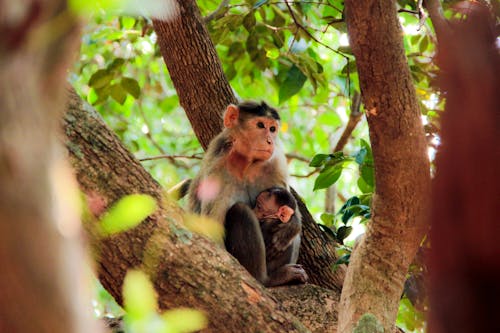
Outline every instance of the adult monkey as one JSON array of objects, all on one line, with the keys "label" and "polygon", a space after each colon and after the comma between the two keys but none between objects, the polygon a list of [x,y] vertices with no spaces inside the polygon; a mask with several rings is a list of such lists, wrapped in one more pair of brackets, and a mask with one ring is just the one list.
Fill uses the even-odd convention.
[{"label": "adult monkey", "polygon": [[[288,189],[288,177],[286,159],[280,142],[277,136],[280,118],[277,111],[264,103],[244,102],[237,105],[229,105],[224,114],[224,130],[210,142],[199,173],[190,184],[188,192],[188,207],[192,211],[212,218],[225,225],[225,243],[229,252],[258,280],[266,286],[272,286],[297,280],[306,275],[302,267],[296,264],[300,242],[300,236],[294,243],[289,255],[288,265],[269,275],[266,268],[266,258],[264,241],[257,218],[251,208],[255,205],[255,199],[260,192],[271,187],[278,186]],[[297,219],[296,223],[301,223],[298,211],[292,218]]]}]

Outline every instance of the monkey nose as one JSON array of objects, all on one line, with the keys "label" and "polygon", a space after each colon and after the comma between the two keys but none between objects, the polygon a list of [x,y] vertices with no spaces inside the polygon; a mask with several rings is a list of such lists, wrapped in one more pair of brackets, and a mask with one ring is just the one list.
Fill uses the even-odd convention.
[{"label": "monkey nose", "polygon": [[270,137],[267,138],[267,143],[270,144],[272,144],[272,141]]}]

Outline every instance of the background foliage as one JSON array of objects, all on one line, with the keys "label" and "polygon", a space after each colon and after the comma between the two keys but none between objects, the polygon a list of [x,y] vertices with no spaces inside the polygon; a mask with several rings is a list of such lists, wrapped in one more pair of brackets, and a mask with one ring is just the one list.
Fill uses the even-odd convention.
[{"label": "background foliage", "polygon": [[[369,205],[374,185],[372,159],[366,122],[362,120],[355,129],[343,152],[333,150],[349,118],[352,95],[359,89],[355,61],[350,51],[343,12],[343,2],[338,0],[294,1],[250,0],[198,0],[199,5],[231,85],[239,98],[264,100],[280,109],[282,120],[281,136],[288,154],[292,184],[303,197],[311,211],[323,225],[323,230],[339,241],[343,260],[347,262],[354,238],[363,230],[362,226],[370,217]],[[101,12],[93,16],[85,27],[79,59],[70,74],[70,80],[81,96],[94,106],[137,158],[144,159],[142,163],[166,189],[196,173],[203,152],[182,109],[158,49],[151,21],[145,18],[118,17]],[[417,1],[399,0],[399,4],[404,44],[417,93],[421,103],[422,117],[429,140],[429,153],[432,159],[435,146],[439,144],[438,121],[443,102],[436,88],[435,41],[430,23],[417,8]],[[426,306],[414,293],[403,298],[398,324],[410,331],[424,329],[422,313]],[[336,185],[335,213],[325,213],[325,188]],[[106,312],[107,296],[100,290],[99,312]],[[415,271],[421,275],[423,268],[417,263]],[[416,282],[411,289],[422,294]],[[444,5],[449,7],[453,2],[448,0]]]}]

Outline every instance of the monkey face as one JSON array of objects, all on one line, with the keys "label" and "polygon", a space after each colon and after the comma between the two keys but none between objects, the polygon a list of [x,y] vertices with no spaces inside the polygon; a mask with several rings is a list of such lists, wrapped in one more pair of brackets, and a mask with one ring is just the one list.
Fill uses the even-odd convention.
[{"label": "monkey face", "polygon": [[243,140],[238,147],[245,152],[245,154],[249,160],[258,161],[265,161],[271,158],[274,152],[275,144],[279,123],[274,119],[266,117],[254,117],[246,121],[244,125],[244,129],[241,136]]}]

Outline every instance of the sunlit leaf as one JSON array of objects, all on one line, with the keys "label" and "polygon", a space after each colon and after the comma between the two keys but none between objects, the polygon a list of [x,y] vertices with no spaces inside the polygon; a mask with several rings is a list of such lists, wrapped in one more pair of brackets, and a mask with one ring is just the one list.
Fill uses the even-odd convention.
[{"label": "sunlit leaf", "polygon": [[124,197],[111,207],[104,215],[101,220],[100,225],[102,233],[106,235],[124,231],[134,227],[140,223],[157,209],[157,204],[155,199],[149,195],[141,194],[133,194]]},{"label": "sunlit leaf", "polygon": [[212,219],[203,216],[191,214],[186,214],[184,217],[184,223],[187,229],[194,232],[205,236],[211,239],[216,242],[221,243],[223,242],[224,233],[224,229],[222,225],[218,222]]},{"label": "sunlit leaf", "polygon": [[200,311],[194,309],[184,308],[179,308],[177,309],[170,310],[162,314],[162,318],[166,321],[173,332],[182,333],[187,333],[199,331],[207,327],[208,321],[205,315]]},{"label": "sunlit leaf", "polygon": [[329,187],[332,185],[339,179],[342,172],[342,167],[340,164],[336,164],[336,165],[326,168],[319,174],[315,181],[313,191],[315,191],[319,189],[324,189]]},{"label": "sunlit leaf", "polygon": [[146,274],[138,270],[131,270],[127,272],[124,280],[123,287],[124,308],[131,320],[139,320],[149,316],[157,311],[157,295],[151,282]]},{"label": "sunlit leaf", "polygon": [[334,220],[334,215],[330,213],[324,213],[322,214],[321,214],[320,218],[325,225],[329,226],[333,224]]},{"label": "sunlit leaf", "polygon": [[166,20],[172,19],[179,14],[179,7],[175,0],[165,0],[161,1],[151,0],[96,0],[92,1],[78,0],[69,0],[68,5],[71,10],[79,15],[90,16],[103,11],[116,14],[124,14],[151,17]]},{"label": "sunlit leaf", "polygon": [[99,89],[105,86],[106,85],[108,85],[113,78],[113,74],[112,74],[106,69],[100,69],[91,76],[88,83],[90,87],[92,87],[95,89]]}]

